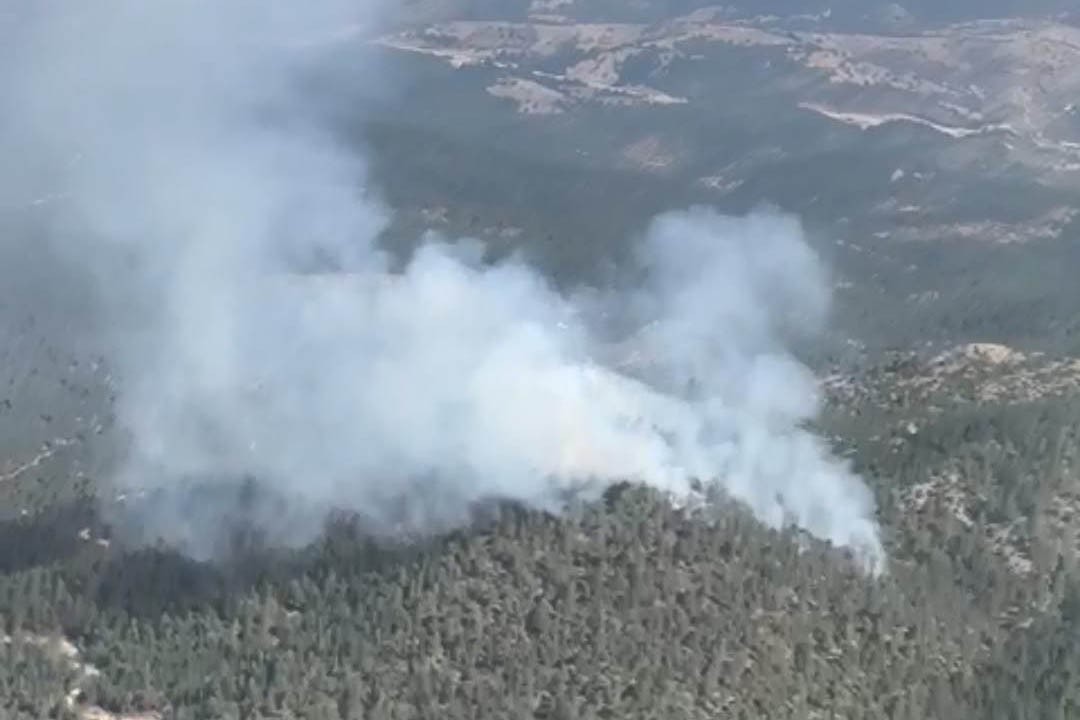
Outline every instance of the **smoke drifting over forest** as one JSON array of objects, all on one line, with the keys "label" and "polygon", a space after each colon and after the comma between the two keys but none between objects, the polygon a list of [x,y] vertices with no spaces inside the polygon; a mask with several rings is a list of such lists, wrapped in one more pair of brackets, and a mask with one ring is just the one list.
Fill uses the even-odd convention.
[{"label": "smoke drifting over forest", "polygon": [[[634,479],[685,496],[697,481],[716,481],[772,525],[789,518],[819,536],[881,556],[871,498],[861,481],[803,426],[818,410],[813,376],[782,345],[786,329],[819,327],[828,311],[827,281],[796,220],[772,211],[735,219],[701,208],[659,216],[638,242],[642,282],[633,290],[589,296],[561,293],[519,259],[485,266],[476,242],[430,237],[398,272],[375,242],[389,215],[370,188],[361,151],[336,142],[296,80],[319,69],[353,84],[379,84],[377,67],[339,65],[348,55],[309,41],[376,21],[361,3],[317,2],[65,0],[36,4],[10,2],[0,28],[0,146],[8,160],[0,174],[3,207],[16,207],[50,195],[44,236],[58,265],[91,284],[111,361],[122,379],[118,422],[132,441],[116,482],[134,487],[167,489],[191,479],[252,477],[319,510],[344,507],[375,515],[412,495],[434,519],[451,520],[473,501],[493,495],[548,506],[565,490],[598,491],[615,482]],[[159,531],[181,542],[202,535],[189,509],[178,509]],[[606,314],[632,330],[620,344],[597,321]],[[334,273],[304,274],[315,265]]]}]

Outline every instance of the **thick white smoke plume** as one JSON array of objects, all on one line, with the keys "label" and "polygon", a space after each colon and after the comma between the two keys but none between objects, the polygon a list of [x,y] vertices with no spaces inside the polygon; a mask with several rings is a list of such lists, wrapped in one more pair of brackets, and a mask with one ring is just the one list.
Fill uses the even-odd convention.
[{"label": "thick white smoke plume", "polygon": [[[354,2],[255,0],[68,0],[8,3],[1,27],[3,185],[5,205],[52,193],[50,234],[66,259],[93,275],[110,331],[107,343],[122,377],[119,420],[133,441],[119,481],[138,487],[167,487],[187,479],[250,476],[318,508],[344,507],[375,515],[399,494],[422,494],[430,511],[451,514],[488,495],[547,504],[563,490],[637,480],[685,496],[698,480],[719,482],[771,524],[793,519],[812,533],[881,558],[869,491],[803,424],[817,412],[816,382],[780,343],[787,329],[819,326],[827,310],[827,283],[795,220],[770,211],[735,219],[700,208],[658,217],[639,244],[643,281],[635,291],[581,302],[558,292],[520,261],[484,267],[474,244],[430,237],[401,272],[393,272],[374,242],[385,222],[384,209],[367,195],[362,158],[323,133],[294,80],[321,58],[319,38],[372,22]],[[637,329],[620,343],[609,342],[596,324],[600,306]],[[377,83],[377,69],[360,65],[333,74],[357,84]],[[334,274],[300,275],[315,257],[337,269]]]}]

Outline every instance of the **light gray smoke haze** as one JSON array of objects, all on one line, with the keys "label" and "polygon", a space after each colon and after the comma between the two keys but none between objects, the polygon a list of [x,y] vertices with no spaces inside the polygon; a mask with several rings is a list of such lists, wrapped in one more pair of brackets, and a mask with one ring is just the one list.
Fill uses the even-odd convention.
[{"label": "light gray smoke haze", "polygon": [[[685,498],[696,480],[717,482],[771,525],[792,518],[812,533],[880,560],[882,555],[869,490],[803,426],[819,409],[816,382],[780,342],[788,329],[820,327],[828,310],[827,281],[796,220],[772,211],[734,219],[703,208],[660,216],[647,231],[637,253],[646,278],[636,291],[605,299],[639,328],[622,346],[601,342],[590,312],[517,259],[485,267],[474,244],[429,237],[401,272],[393,272],[375,242],[388,213],[370,194],[361,155],[325,134],[295,80],[322,58],[318,40],[346,27],[370,28],[374,18],[361,1],[61,0],[46,3],[9,3],[0,31],[2,76],[0,197],[8,208],[51,194],[49,235],[64,261],[91,278],[107,324],[106,343],[122,379],[118,421],[132,439],[117,482],[139,488],[166,488],[190,478],[251,476],[318,509],[345,508],[374,514],[400,494],[420,494],[441,513],[458,514],[469,502],[494,496],[547,505],[565,489],[597,490],[623,480],[640,481]],[[377,84],[378,67],[333,68],[356,84]],[[189,539],[201,533],[179,516],[161,532]],[[341,272],[319,275],[298,274],[317,256]]]}]

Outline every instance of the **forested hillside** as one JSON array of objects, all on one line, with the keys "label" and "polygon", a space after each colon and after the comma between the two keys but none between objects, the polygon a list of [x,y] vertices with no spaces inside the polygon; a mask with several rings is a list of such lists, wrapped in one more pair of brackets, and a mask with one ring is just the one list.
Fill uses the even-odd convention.
[{"label": "forested hillside", "polygon": [[735,503],[718,496],[701,506],[678,508],[654,492],[626,485],[557,516],[506,505],[481,511],[472,527],[435,537],[372,537],[357,518],[338,516],[315,546],[295,551],[265,549],[255,536],[237,536],[227,559],[207,564],[187,559],[165,548],[123,548],[86,498],[29,514],[0,528],[0,608],[5,634],[0,692],[6,718],[95,717],[92,712],[145,713],[164,718],[815,718],[1071,718],[1080,712],[1080,578],[1075,571],[1080,417],[1074,393],[1038,380],[1065,377],[1060,365],[1036,358],[1003,365],[991,349],[964,349],[932,361],[902,355],[857,378],[835,379],[822,429],[846,434],[858,465],[876,484],[890,557],[887,573],[869,576],[848,555],[794,530],[768,530]]}]

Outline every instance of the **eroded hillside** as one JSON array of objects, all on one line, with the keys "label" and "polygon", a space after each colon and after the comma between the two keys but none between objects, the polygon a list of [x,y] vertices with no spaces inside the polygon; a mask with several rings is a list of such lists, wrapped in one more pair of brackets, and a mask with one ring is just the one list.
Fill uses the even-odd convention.
[{"label": "eroded hillside", "polygon": [[1080,30],[1070,25],[1045,21],[1011,20],[974,22],[900,36],[791,30],[782,18],[730,21],[722,8],[712,8],[653,25],[626,23],[578,23],[557,15],[537,13],[527,22],[451,21],[382,37],[380,44],[398,50],[429,55],[456,68],[494,68],[488,92],[516,103],[519,112],[530,114],[562,113],[582,103],[609,105],[645,105],[691,103],[698,99],[671,83],[672,65],[703,63],[716,51],[744,50],[731,58],[749,64],[777,64],[787,80],[772,88],[795,108],[865,130],[892,124],[914,124],[957,141],[956,159],[977,165],[979,155],[995,157],[998,163],[1028,166],[1043,182],[1074,185],[1080,166],[1080,125],[1072,99],[1080,87]]}]

